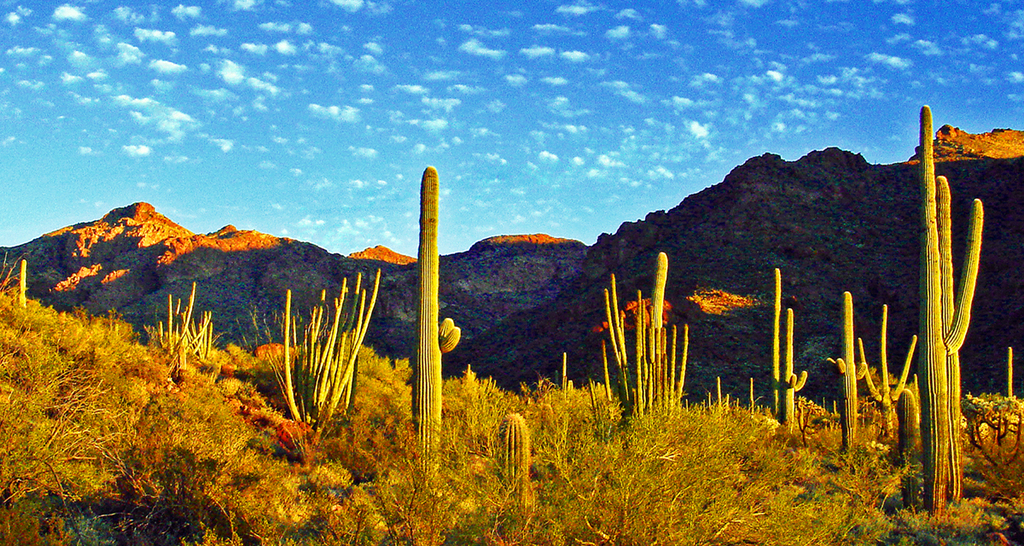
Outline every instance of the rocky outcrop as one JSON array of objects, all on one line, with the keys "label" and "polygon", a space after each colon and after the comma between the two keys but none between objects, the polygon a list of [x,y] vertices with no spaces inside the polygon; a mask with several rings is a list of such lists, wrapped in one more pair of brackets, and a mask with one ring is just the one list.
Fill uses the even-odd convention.
[{"label": "rocky outcrop", "polygon": [[[343,279],[361,274],[367,283],[378,268],[382,273],[380,295],[367,342],[389,356],[405,357],[411,353],[417,284],[414,260],[380,246],[345,258],[308,243],[227,226],[211,234],[196,234],[167,219],[146,202],[113,210],[99,220],[67,227],[6,251],[12,256],[27,258],[30,265],[30,295],[63,310],[78,307],[100,315],[114,309],[141,331],[165,315],[167,296],[187,298],[193,282],[197,283],[197,309],[214,313],[215,329],[225,340],[252,346],[277,340],[285,290],[293,290],[293,307],[297,312],[319,301],[321,292],[338,293]],[[553,298],[578,272],[587,248],[583,243],[541,235],[500,237],[480,243],[464,253],[441,257],[441,295],[444,316],[450,316],[462,327],[464,339],[471,339],[512,313],[527,310]]]},{"label": "rocky outcrop", "polygon": [[1024,132],[1010,129],[995,129],[990,132],[979,134],[973,134],[949,125],[944,125],[937,131],[934,143],[934,155],[936,161],[952,161],[986,159],[1006,159],[1024,156]]}]

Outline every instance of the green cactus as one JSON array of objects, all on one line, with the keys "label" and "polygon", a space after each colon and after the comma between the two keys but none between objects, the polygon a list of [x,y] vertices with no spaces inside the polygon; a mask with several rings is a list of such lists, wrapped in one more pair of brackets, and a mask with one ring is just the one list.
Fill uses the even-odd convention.
[{"label": "green cactus", "polygon": [[23,308],[27,308],[27,261],[23,258],[20,262],[19,287],[19,305]]},{"label": "green cactus", "polygon": [[437,243],[437,236],[439,201],[439,188],[438,173],[434,167],[427,167],[422,175],[421,188],[420,230],[417,265],[419,285],[418,322],[418,338],[413,395],[414,418],[417,426],[419,445],[424,462],[429,466],[437,449],[441,427],[442,393],[441,357],[438,295],[439,285],[439,259]]},{"label": "green cactus", "polygon": [[921,402],[924,481],[924,506],[931,513],[942,513],[949,501],[959,499],[962,494],[962,444],[959,433],[960,413],[960,376],[959,353],[968,329],[979,264],[983,222],[983,205],[975,198],[968,227],[965,257],[958,290],[954,296],[951,242],[950,192],[946,177],[935,177],[931,110],[926,106],[921,109],[919,160],[919,181],[922,192],[921,268],[920,287],[920,355],[917,372],[922,381]]},{"label": "green cactus", "polygon": [[1014,379],[1013,374],[1013,348],[1009,346],[1008,350],[1007,371],[1007,394],[1008,398],[1013,399],[1014,397],[1014,390],[1013,383]]},{"label": "green cactus", "polygon": [[842,391],[842,403],[840,414],[842,433],[842,446],[844,451],[848,451],[856,440],[858,425],[858,405],[857,382],[866,371],[866,366],[858,372],[854,355],[854,337],[852,296],[850,292],[843,292],[843,357],[835,360],[828,359],[835,364],[842,379],[841,387]]},{"label": "green cactus", "polygon": [[865,356],[862,341],[858,339],[861,360],[860,365],[865,369],[861,372],[864,376],[865,381],[872,398],[881,405],[883,417],[883,429],[885,436],[891,438],[893,433],[893,426],[896,420],[896,411],[894,406],[899,400],[904,390],[911,366],[918,337],[913,335],[902,372],[894,388],[890,386],[890,378],[888,373],[887,354],[887,324],[888,312],[887,305],[883,305],[882,314],[880,349],[880,384],[876,387],[872,379]]},{"label": "green cactus", "polygon": [[183,311],[181,299],[176,303],[172,295],[168,293],[166,329],[163,321],[158,322],[157,328],[145,327],[151,342],[160,347],[176,359],[172,372],[174,377],[179,377],[187,369],[188,359],[193,356],[201,360],[207,360],[214,341],[212,313],[205,312],[198,323],[193,322],[197,285],[193,282],[187,307]]},{"label": "green cactus", "polygon": [[439,348],[442,354],[450,352],[457,346],[461,338],[461,328],[455,325],[453,319],[446,317],[439,328]]},{"label": "green cactus", "polygon": [[[921,417],[917,391],[917,381],[915,376],[914,384],[906,387],[903,395],[897,403],[897,409],[899,416],[898,451],[901,464],[908,466],[912,465],[917,466],[918,456],[920,449],[920,421]],[[902,489],[902,495],[905,508],[917,508],[920,504],[920,491],[921,483],[918,468],[911,468],[903,478]]]},{"label": "green cactus", "polygon": [[[631,363],[626,343],[624,319],[619,312],[615,275],[611,275],[611,288],[605,290],[605,307],[612,352],[619,370],[617,388],[620,401],[625,409],[624,416],[647,413],[656,407],[670,409],[678,406],[684,391],[688,343],[688,327],[684,326],[684,343],[681,361],[677,361],[676,354],[677,330],[673,326],[670,344],[667,330],[662,323],[668,263],[665,253],[659,253],[656,263],[654,295],[649,306],[645,304],[642,293],[638,290],[634,315],[635,329],[635,342],[634,359]],[[630,376],[631,367],[634,373]]]},{"label": "green cactus", "polygon": [[794,371],[794,313],[792,309],[787,309],[786,346],[784,370],[780,370],[779,339],[780,330],[779,323],[781,312],[781,271],[776,267],[775,274],[774,319],[773,326],[773,392],[776,405],[774,409],[777,421],[781,424],[785,424],[789,430],[793,430],[795,418],[795,393],[800,391],[806,383],[807,377],[805,370],[798,377]]},{"label": "green cactus", "polygon": [[530,481],[530,471],[532,463],[531,454],[530,433],[525,420],[520,413],[511,413],[501,423],[502,449],[502,455],[501,460],[509,486],[515,492],[520,509],[528,509],[533,503],[533,493]]},{"label": "green cactus", "polygon": [[[357,278],[354,289],[350,294],[347,279],[343,280],[339,297],[333,299],[333,313],[324,300],[312,309],[308,320],[302,325],[292,315],[292,291],[286,291],[284,320],[284,357],[280,365],[275,365],[275,374],[293,420],[307,423],[316,432],[322,430],[339,411],[351,410],[358,369],[358,353],[366,334],[376,301],[381,273],[378,269],[372,293],[368,294],[362,283],[361,273]],[[303,337],[299,343],[299,331]]]}]

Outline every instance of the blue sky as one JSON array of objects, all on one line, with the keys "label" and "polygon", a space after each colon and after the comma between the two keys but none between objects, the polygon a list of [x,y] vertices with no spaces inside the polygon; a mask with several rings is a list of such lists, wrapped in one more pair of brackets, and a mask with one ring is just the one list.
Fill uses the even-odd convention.
[{"label": "blue sky", "polygon": [[426,165],[436,165],[442,179],[441,253],[459,252],[489,235],[543,232],[593,243],[597,237],[715,183],[749,157],[772,151],[791,161],[812,150],[835,146],[861,153],[872,163],[900,162],[913,154],[919,106],[931,104],[938,125],[949,123],[975,133],[1002,127],[1024,129],[1024,8],[1011,2],[933,2],[829,2],[768,0],[648,2],[421,2],[398,0],[239,0],[158,4],[89,1],[57,3],[2,0],[0,4],[0,212],[0,246],[16,245],[66,225],[98,218],[112,208],[143,200],[195,233],[213,232],[226,224],[312,242],[335,252],[348,253],[378,244],[416,255],[419,177]]}]

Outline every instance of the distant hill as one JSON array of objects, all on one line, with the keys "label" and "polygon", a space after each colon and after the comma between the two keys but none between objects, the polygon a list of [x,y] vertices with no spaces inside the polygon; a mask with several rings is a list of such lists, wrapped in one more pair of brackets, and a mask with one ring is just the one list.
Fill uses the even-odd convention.
[{"label": "distant hill", "polygon": [[[267,335],[279,336],[277,318],[283,310],[285,290],[294,290],[294,309],[306,309],[319,299],[321,291],[339,292],[342,279],[360,274],[369,279],[379,267],[382,272],[380,296],[367,343],[392,356],[409,356],[412,347],[416,306],[415,260],[380,246],[345,258],[308,243],[227,226],[212,234],[196,234],[168,219],[145,202],[112,210],[101,219],[62,228],[20,246],[1,250],[11,257],[28,259],[30,296],[61,309],[80,307],[99,315],[115,309],[141,332],[146,325],[153,325],[166,314],[167,294],[187,299],[193,281],[198,284],[197,309],[213,312],[216,331],[231,341],[250,345],[267,341]],[[577,276],[587,247],[582,242],[529,235],[558,243],[521,245],[515,236],[506,242],[489,242],[478,249],[442,258],[441,299],[444,317],[451,316],[463,329],[464,339],[471,339],[513,312],[522,311],[554,297],[566,281]]]}]

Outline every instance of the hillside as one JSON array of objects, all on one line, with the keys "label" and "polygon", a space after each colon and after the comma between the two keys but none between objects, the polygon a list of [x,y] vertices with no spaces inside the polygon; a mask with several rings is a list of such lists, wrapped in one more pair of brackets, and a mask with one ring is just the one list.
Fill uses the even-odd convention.
[{"label": "hillside", "polygon": [[[59,229],[20,246],[0,250],[12,259],[25,258],[29,264],[30,296],[61,309],[81,308],[98,315],[114,309],[141,332],[164,316],[168,293],[178,299],[187,298],[193,282],[197,283],[197,310],[213,312],[216,331],[228,340],[249,345],[267,341],[269,335],[278,336],[277,316],[283,311],[285,291],[293,290],[296,310],[308,308],[323,292],[337,293],[343,278],[361,274],[370,279],[378,267],[382,273],[380,296],[368,343],[387,355],[410,355],[416,306],[415,260],[381,247],[346,257],[307,243],[227,226],[212,234],[196,234],[168,219],[145,202],[112,210],[101,219]],[[533,235],[488,240],[460,254],[442,257],[441,297],[446,313],[462,326],[464,339],[472,339],[511,313],[526,310],[554,297],[566,282],[577,275],[587,246],[577,241]]]}]

